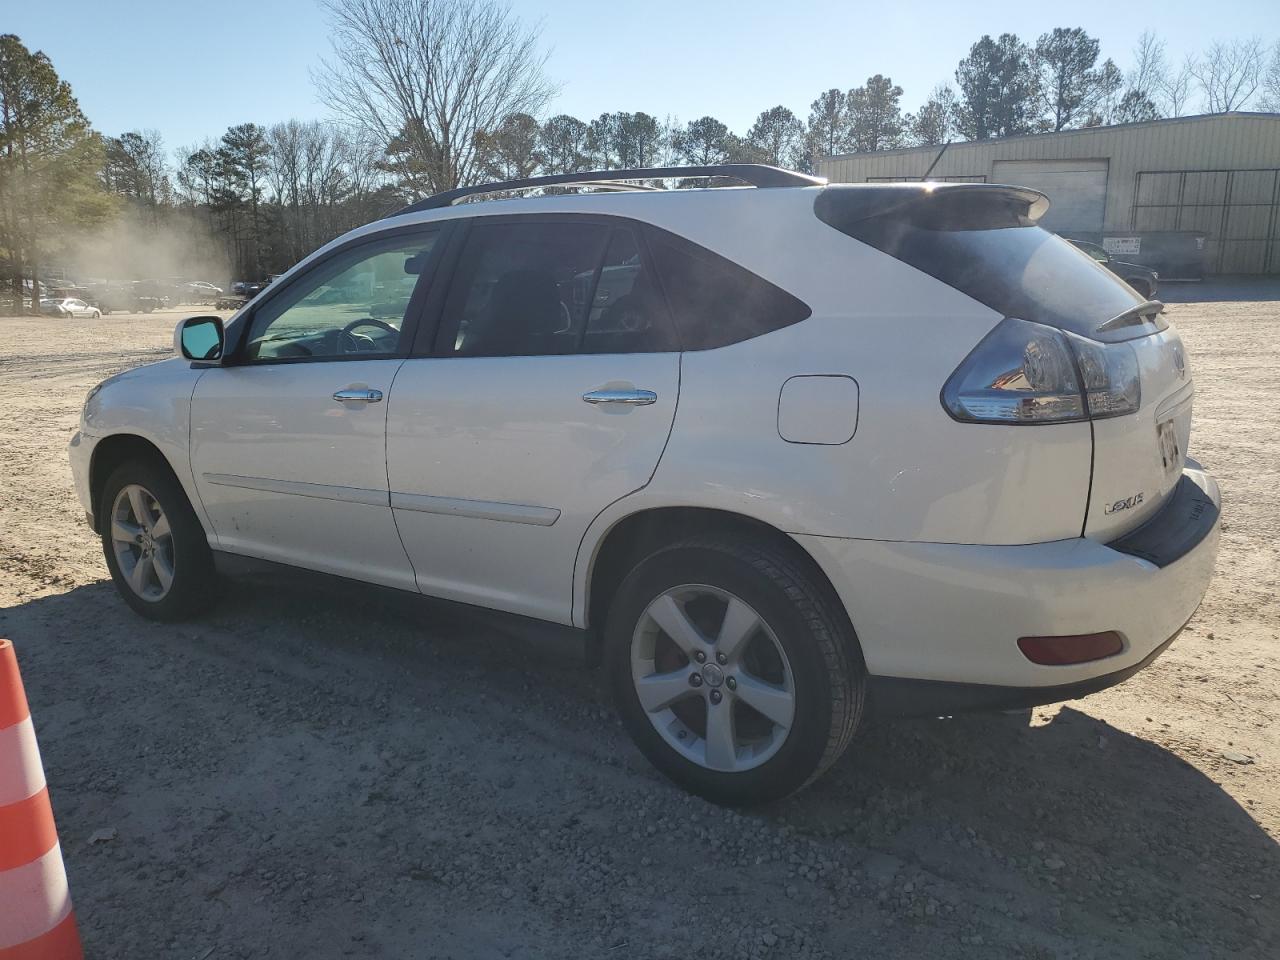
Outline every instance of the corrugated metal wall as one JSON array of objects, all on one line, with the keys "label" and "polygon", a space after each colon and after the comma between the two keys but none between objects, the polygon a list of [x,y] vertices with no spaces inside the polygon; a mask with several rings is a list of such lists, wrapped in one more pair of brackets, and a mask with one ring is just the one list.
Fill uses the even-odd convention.
[{"label": "corrugated metal wall", "polygon": [[[931,178],[993,180],[993,165],[1000,160],[1106,160],[1109,164],[1104,224],[1105,232],[1163,229],[1209,229],[1212,254],[1209,269],[1224,272],[1280,272],[1280,195],[1260,205],[1256,181],[1276,182],[1273,175],[1280,166],[1280,115],[1235,113],[950,145],[932,171]],[[835,157],[819,161],[817,173],[837,183],[920,178],[938,156],[940,148],[932,147]],[[1212,187],[1213,174],[1193,177],[1197,197],[1184,200],[1186,207],[1161,214],[1159,228],[1137,192],[1141,174],[1144,194],[1156,186],[1155,173],[1181,173],[1185,171],[1221,171],[1222,198],[1211,198],[1216,209],[1206,211],[1200,187]],[[1233,171],[1231,191],[1227,192],[1226,171]]]}]

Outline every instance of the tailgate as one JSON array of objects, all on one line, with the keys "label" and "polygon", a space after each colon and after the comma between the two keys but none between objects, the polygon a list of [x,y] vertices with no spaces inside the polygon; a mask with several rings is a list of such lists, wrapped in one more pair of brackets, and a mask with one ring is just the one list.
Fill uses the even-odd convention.
[{"label": "tailgate", "polygon": [[1194,391],[1181,341],[1172,325],[1164,331],[1130,341],[1138,360],[1141,382],[1141,406],[1136,414],[1093,421],[1094,451],[1093,478],[1084,534],[1104,542],[1126,533],[1154,514],[1170,495],[1181,478],[1189,438]]}]

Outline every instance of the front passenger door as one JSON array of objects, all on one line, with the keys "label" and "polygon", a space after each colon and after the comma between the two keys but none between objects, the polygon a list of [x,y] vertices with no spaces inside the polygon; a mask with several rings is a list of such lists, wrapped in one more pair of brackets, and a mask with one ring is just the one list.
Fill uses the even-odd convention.
[{"label": "front passenger door", "polygon": [[399,539],[389,505],[385,439],[388,394],[409,347],[433,268],[440,229],[417,227],[344,247],[297,276],[254,309],[238,346],[225,365],[208,370],[197,383],[191,405],[191,458],[198,491],[223,550],[396,587],[415,589],[412,568]]}]

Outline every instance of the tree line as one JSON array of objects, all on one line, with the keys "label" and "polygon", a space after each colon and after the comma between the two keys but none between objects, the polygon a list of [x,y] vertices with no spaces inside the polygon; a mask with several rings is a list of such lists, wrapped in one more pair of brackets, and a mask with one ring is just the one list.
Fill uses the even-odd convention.
[{"label": "tree line", "polygon": [[859,86],[824,90],[799,115],[783,104],[764,110],[740,133],[711,115],[684,122],[669,115],[616,111],[588,120],[549,111],[557,90],[547,78],[540,36],[496,0],[326,0],[334,47],[317,72],[317,87],[334,116],[328,121],[235,124],[217,138],[169,151],[158,131],[141,129],[108,138],[94,131],[46,55],[28,50],[15,35],[0,36],[0,268],[15,301],[36,296],[31,280],[70,249],[69,236],[110,220],[126,220],[141,229],[199,231],[220,251],[219,259],[235,277],[258,279],[281,270],[333,237],[420,196],[475,182],[590,170],[756,162],[810,171],[827,156],[1133,122],[1250,107],[1280,111],[1280,40],[1268,46],[1258,39],[1213,42],[1203,53],[1172,64],[1160,39],[1149,32],[1138,40],[1127,72],[1102,55],[1099,41],[1081,28],[1054,28],[1029,43],[1012,34],[980,37],[958,63],[951,82],[937,85],[914,112],[902,108],[903,89],[887,75],[875,73]]}]

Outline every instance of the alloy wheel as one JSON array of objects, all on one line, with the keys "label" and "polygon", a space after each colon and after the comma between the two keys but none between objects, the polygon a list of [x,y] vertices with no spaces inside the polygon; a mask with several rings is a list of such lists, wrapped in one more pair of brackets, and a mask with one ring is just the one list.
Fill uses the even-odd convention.
[{"label": "alloy wheel", "polygon": [[128,484],[121,488],[115,499],[110,516],[110,535],[113,552],[122,575],[132,591],[141,598],[154,602],[164,598],[172,586],[174,574],[174,550],[170,523],[157,499],[145,488],[137,484]]},{"label": "alloy wheel", "polygon": [[790,663],[773,630],[748,603],[726,590],[708,585],[688,584],[669,588],[648,604],[635,627],[631,647],[631,678],[639,702],[655,729],[674,750],[701,767],[722,772],[742,772],[763,764],[782,748],[795,718],[795,683]]}]

